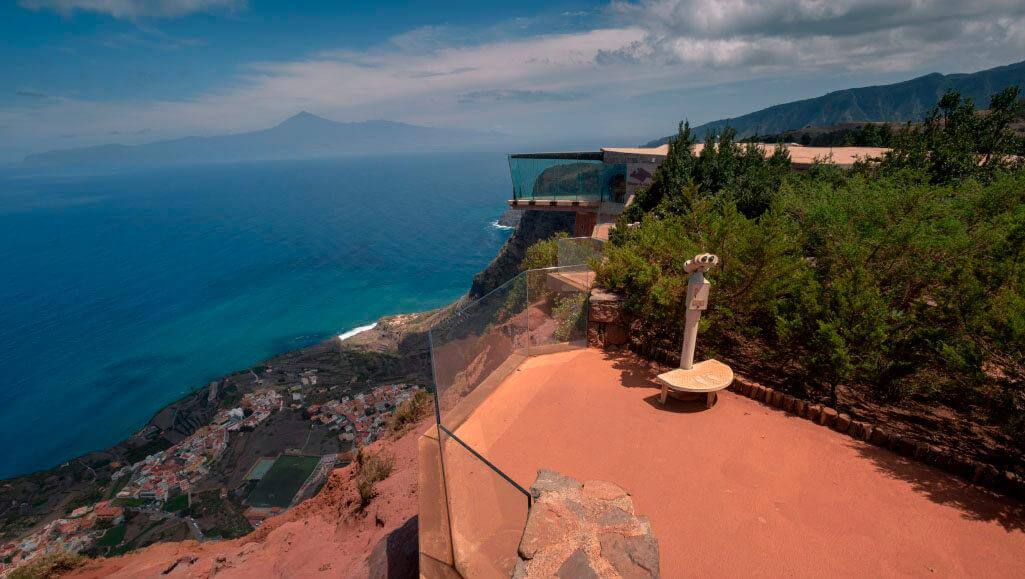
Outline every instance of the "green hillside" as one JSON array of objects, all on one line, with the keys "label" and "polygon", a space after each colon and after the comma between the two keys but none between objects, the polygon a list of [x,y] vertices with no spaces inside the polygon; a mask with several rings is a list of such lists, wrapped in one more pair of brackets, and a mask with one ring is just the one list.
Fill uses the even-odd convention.
[{"label": "green hillside", "polygon": [[[760,135],[775,134],[812,125],[827,125],[864,121],[887,121],[892,122],[921,121],[947,90],[953,89],[982,107],[986,106],[991,95],[1008,86],[1015,85],[1025,87],[1025,61],[974,73],[944,75],[935,73],[895,84],[855,88],[832,92],[820,97],[777,105],[735,118],[715,121],[693,128],[699,138],[709,131],[718,131],[728,125],[736,129],[739,138]],[[670,137],[664,137],[648,144],[652,146],[665,143]]]}]

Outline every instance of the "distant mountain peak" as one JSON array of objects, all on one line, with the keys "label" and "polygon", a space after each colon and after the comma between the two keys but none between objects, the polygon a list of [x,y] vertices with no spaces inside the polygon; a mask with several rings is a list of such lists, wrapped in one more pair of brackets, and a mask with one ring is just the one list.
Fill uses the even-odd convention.
[{"label": "distant mountain peak", "polygon": [[39,167],[72,166],[94,166],[99,167],[180,163],[329,157],[353,153],[363,153],[478,150],[483,146],[498,147],[504,137],[500,134],[458,129],[435,128],[383,120],[355,122],[338,122],[302,110],[271,128],[236,134],[157,141],[138,145],[104,145],[44,152],[27,156],[22,165]]},{"label": "distant mountain peak", "polygon": [[330,123],[334,123],[335,122],[311,113],[304,110],[282,121],[278,126],[299,125]]}]

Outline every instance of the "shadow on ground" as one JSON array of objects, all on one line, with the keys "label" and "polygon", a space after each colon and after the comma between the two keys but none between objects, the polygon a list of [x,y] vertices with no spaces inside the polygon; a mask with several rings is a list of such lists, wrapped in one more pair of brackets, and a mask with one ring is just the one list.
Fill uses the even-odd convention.
[{"label": "shadow on ground", "polygon": [[[871,461],[877,469],[891,477],[911,483],[913,489],[933,502],[959,509],[968,520],[995,522],[1009,531],[1025,531],[1025,504],[1017,499],[996,493],[968,483],[938,469],[899,456],[889,451],[851,439],[850,444],[864,457]],[[658,401],[660,388],[654,377],[664,369],[661,365],[641,359],[628,352],[606,352],[606,356],[621,373],[621,385],[628,388],[652,388],[653,394],[644,400],[656,408],[664,409]],[[687,413],[705,411],[703,396],[700,401],[670,400],[665,410],[670,412]]]},{"label": "shadow on ground", "polygon": [[419,576],[418,521],[417,516],[413,516],[401,526],[382,538],[374,548],[368,560],[369,572],[368,576],[372,579],[400,579],[415,578]]},{"label": "shadow on ground", "polygon": [[849,444],[864,457],[873,462],[877,469],[891,477],[908,482],[914,490],[936,503],[958,509],[966,519],[978,521],[995,522],[1009,531],[1025,531],[1025,504],[1018,500],[968,483],[935,468],[898,456],[887,450],[852,440]]},{"label": "shadow on ground", "polygon": [[621,377],[620,382],[623,387],[632,388],[649,388],[654,390],[653,395],[645,398],[645,402],[660,410],[676,413],[694,413],[708,410],[705,394],[671,393],[665,406],[660,403],[660,396],[661,386],[654,380],[658,374],[664,371],[663,367],[657,363],[646,361],[628,352],[605,352],[606,358],[612,361],[615,369],[619,370]]},{"label": "shadow on ground", "polygon": [[613,352],[607,351],[603,353],[608,360],[612,361],[613,367],[620,372],[622,386],[630,388],[649,388],[660,390],[659,384],[655,380],[655,376],[664,371],[659,364],[644,360],[629,352]]}]

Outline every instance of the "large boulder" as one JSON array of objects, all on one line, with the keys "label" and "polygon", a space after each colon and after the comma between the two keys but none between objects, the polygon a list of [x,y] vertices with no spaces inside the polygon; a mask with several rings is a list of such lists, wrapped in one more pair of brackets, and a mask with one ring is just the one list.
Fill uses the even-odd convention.
[{"label": "large boulder", "polygon": [[635,514],[632,500],[626,491],[614,483],[594,480],[581,483],[574,479],[550,470],[541,470],[530,491],[534,499],[519,547],[519,559],[513,575],[517,578],[538,577],[553,577],[650,578],[659,576],[659,560],[658,543],[652,532],[648,518]]}]

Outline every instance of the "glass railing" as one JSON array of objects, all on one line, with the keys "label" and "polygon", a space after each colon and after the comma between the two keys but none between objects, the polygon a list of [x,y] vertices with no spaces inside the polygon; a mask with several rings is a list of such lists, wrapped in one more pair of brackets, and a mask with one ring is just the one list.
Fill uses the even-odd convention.
[{"label": "glass railing", "polygon": [[485,402],[529,356],[586,347],[587,304],[593,273],[585,264],[525,271],[448,318],[429,332],[436,391],[436,407],[453,551],[457,569],[466,577],[511,575],[516,559],[516,552],[531,500],[524,486],[530,481],[516,481],[488,458],[488,448],[500,442],[501,430],[490,427]]},{"label": "glass railing", "polygon": [[508,373],[518,360],[527,357],[528,339],[527,307],[528,303],[527,272],[524,272],[465,307],[434,328],[430,332],[432,362],[439,410],[439,424],[453,425],[465,418],[467,407],[463,402],[475,392],[486,379]]},{"label": "glass railing", "polygon": [[573,238],[560,238],[556,240],[557,248],[557,263],[558,267],[579,266],[593,266],[592,262],[601,258],[604,241],[590,237],[575,237]]},{"label": "glass railing", "polygon": [[516,564],[518,547],[530,508],[530,497],[524,489],[471,447],[443,429],[439,429],[439,441],[444,469],[452,553],[456,569],[466,578],[510,577]]},{"label": "glass railing", "polygon": [[529,154],[508,156],[513,187],[513,199],[519,201],[562,201],[593,202],[610,201],[621,203],[625,201],[626,185],[626,164],[606,164],[602,162],[600,153],[577,153],[573,154]]}]

